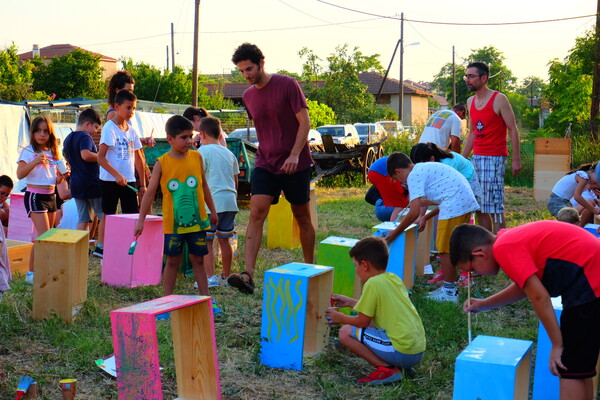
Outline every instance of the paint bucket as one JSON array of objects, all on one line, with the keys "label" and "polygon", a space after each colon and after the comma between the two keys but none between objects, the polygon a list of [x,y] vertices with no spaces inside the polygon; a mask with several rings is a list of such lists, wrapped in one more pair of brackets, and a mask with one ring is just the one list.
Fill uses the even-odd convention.
[{"label": "paint bucket", "polygon": [[64,379],[59,382],[61,390],[62,390],[63,400],[71,400],[75,399],[76,391],[76,386],[77,380],[75,379]]}]

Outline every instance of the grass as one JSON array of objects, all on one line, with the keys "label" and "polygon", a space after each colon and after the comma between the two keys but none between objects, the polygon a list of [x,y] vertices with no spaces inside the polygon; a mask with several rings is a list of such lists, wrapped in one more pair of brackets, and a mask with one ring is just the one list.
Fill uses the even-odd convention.
[{"label": "grass", "polygon": [[[211,293],[225,314],[215,322],[223,399],[451,399],[455,358],[467,344],[466,316],[456,305],[432,303],[423,296],[433,288],[422,278],[416,278],[412,299],[423,320],[427,337],[427,350],[421,363],[398,384],[384,387],[363,387],[355,384],[355,380],[373,370],[366,362],[337,347],[334,339],[337,329],[333,329],[328,349],[318,356],[307,360],[302,372],[267,368],[259,363],[262,284],[264,271],[289,262],[303,260],[300,250],[263,249],[259,253],[257,276],[258,287],[255,296],[245,296],[231,288],[210,288]],[[16,276],[0,307],[0,399],[13,398],[20,375],[32,375],[38,382],[40,399],[61,399],[58,381],[64,378],[78,378],[77,399],[116,399],[116,381],[95,366],[93,360],[113,354],[109,313],[114,309],[160,297],[163,289],[159,286],[123,289],[106,286],[100,282],[101,263],[94,257],[89,262],[88,299],[72,324],[66,324],[57,318],[35,321],[31,319],[32,288],[24,284],[23,276]],[[334,189],[317,187],[319,225],[317,242],[331,235],[360,238],[369,235],[371,227],[376,224],[372,207],[363,200],[365,188],[348,188]],[[473,336],[482,334],[536,340],[537,324],[535,316],[527,301],[495,311],[473,316]],[[507,219],[510,226],[549,217],[543,205],[534,202],[531,188],[507,188]],[[170,326],[167,321],[158,321],[158,329],[164,393],[166,399],[176,398],[176,388]],[[472,295],[487,296],[500,290],[508,284],[506,276],[478,278]],[[244,235],[250,211],[246,208],[240,211],[237,221],[240,239],[238,253],[233,269],[241,270],[243,266]],[[182,278],[177,281],[176,294],[195,294],[192,278]]]}]

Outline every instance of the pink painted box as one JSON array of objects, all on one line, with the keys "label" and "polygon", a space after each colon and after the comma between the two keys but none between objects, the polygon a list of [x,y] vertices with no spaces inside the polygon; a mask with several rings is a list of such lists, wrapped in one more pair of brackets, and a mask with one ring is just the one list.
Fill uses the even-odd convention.
[{"label": "pink painted box", "polygon": [[24,204],[24,193],[20,192],[15,193],[11,193],[10,200],[9,228],[8,233],[8,239],[29,242],[34,242],[38,235],[32,221],[28,216]]},{"label": "pink painted box", "polygon": [[212,299],[207,296],[170,295],[116,310],[111,312],[112,335],[116,363],[118,395],[118,400],[145,399],[162,400],[163,396],[160,372],[156,324],[156,315],[169,312],[173,334],[173,345],[178,399],[221,399],[220,381],[212,305]]},{"label": "pink painted box", "polygon": [[138,214],[118,214],[116,215],[108,215],[106,221],[101,281],[111,286],[124,287],[133,287],[158,284],[161,282],[164,239],[162,217],[150,215],[146,217],[143,233],[138,239],[134,255],[127,254],[134,239],[133,232],[138,219]]}]

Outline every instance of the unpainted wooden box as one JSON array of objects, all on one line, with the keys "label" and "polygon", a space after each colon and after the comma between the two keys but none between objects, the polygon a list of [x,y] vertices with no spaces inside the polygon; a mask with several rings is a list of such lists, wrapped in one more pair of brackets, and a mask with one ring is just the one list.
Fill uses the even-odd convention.
[{"label": "unpainted wooden box", "polygon": [[546,201],[550,195],[556,182],[566,174],[570,170],[571,158],[571,140],[558,138],[535,138],[535,145],[534,168],[534,197],[536,201]]},{"label": "unpainted wooden box", "polygon": [[33,243],[15,240],[7,239],[6,243],[8,250],[8,256],[10,269],[13,274],[18,272],[24,274],[29,270],[29,264],[31,255],[31,251],[33,247]]}]

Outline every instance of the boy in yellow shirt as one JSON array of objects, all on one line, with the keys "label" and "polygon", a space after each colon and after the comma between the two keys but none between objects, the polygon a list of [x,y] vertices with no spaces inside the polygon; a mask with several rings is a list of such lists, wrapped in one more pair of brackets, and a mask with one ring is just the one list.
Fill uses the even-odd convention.
[{"label": "boy in yellow shirt", "polygon": [[383,239],[375,237],[368,237],[359,241],[349,252],[356,267],[356,273],[364,284],[362,294],[359,300],[353,299],[343,295],[332,295],[332,300],[337,307],[351,307],[358,312],[358,316],[349,316],[332,309],[326,310],[326,316],[330,323],[344,324],[339,333],[340,342],[347,348],[377,368],[374,372],[358,380],[361,384],[383,384],[398,381],[403,377],[398,368],[408,369],[416,365],[422,358],[426,344],[424,329],[420,318],[408,295],[407,291],[401,279],[393,273],[386,272],[389,255],[387,245]]},{"label": "boy in yellow shirt", "polygon": [[[187,242],[190,259],[200,295],[208,295],[208,287],[207,278],[202,259],[207,253],[206,230],[218,223],[218,216],[205,177],[201,155],[195,151],[189,151],[192,144],[193,128],[191,122],[182,116],[176,115],[168,119],[166,124],[167,140],[171,147],[170,151],[157,159],[147,191],[143,198],[138,221],[133,234],[137,237],[142,233],[145,219],[149,211],[159,184],[163,195],[163,204],[164,254],[168,257],[163,274],[163,291],[165,296],[173,293],[177,276],[177,271],[182,259],[183,241]],[[210,212],[210,222],[205,207],[205,202]]]}]

